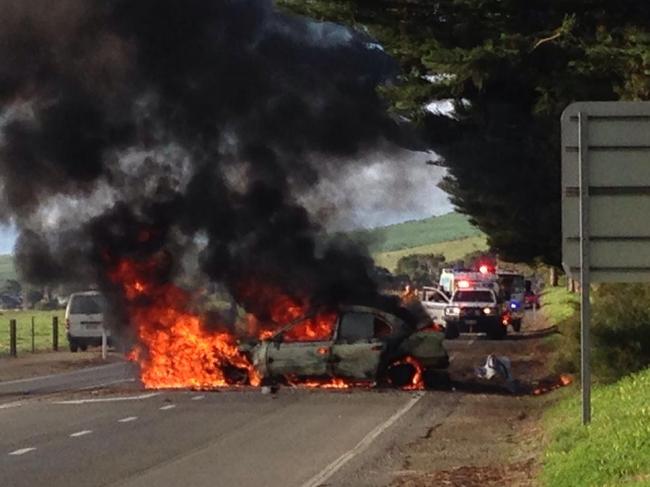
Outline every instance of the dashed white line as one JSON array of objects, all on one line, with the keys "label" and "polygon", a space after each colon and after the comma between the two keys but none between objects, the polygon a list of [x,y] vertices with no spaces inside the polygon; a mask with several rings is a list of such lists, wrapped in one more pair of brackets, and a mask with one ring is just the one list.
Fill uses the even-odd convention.
[{"label": "dashed white line", "polygon": [[170,410],[175,408],[177,406],[173,404],[169,404],[161,407],[159,409],[164,411],[166,410]]},{"label": "dashed white line", "polygon": [[131,417],[126,417],[118,420],[119,423],[126,423],[134,421],[138,419],[138,417],[136,416],[129,416]]},{"label": "dashed white line", "polygon": [[24,448],[13,451],[9,453],[9,455],[14,456],[18,456],[23,455],[32,451],[36,450],[36,448],[32,447],[27,447],[29,448]]},{"label": "dashed white line", "polygon": [[22,406],[25,403],[22,401],[13,401],[15,402],[3,403],[5,404],[0,404],[0,410],[4,409],[8,409]]},{"label": "dashed white line", "polygon": [[73,438],[85,436],[91,434],[92,434],[92,430],[83,430],[81,431],[80,431],[70,434],[69,437]]},{"label": "dashed white line", "polygon": [[146,399],[157,396],[161,393],[157,392],[155,393],[151,393],[140,395],[135,396],[117,397],[101,398],[91,399],[71,400],[63,401],[53,401],[53,404],[66,405],[76,405],[90,403],[118,402],[123,401],[133,401]]},{"label": "dashed white line", "polygon": [[195,396],[190,399],[194,401],[202,400],[206,397],[203,395],[197,395],[199,396]]}]

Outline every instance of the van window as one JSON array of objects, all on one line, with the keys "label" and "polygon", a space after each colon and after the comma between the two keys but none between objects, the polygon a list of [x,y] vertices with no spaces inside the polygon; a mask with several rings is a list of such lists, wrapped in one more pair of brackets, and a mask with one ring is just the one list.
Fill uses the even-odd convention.
[{"label": "van window", "polygon": [[73,296],[70,309],[70,314],[102,314],[105,308],[105,301],[102,295],[80,295],[76,296]]}]

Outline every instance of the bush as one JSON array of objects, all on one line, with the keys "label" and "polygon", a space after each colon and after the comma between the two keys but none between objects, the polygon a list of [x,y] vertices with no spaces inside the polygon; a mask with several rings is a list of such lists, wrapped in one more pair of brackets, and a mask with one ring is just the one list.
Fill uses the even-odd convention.
[{"label": "bush", "polygon": [[[622,377],[650,366],[650,285],[642,284],[602,284],[594,287],[592,294],[592,320],[591,327],[592,349],[592,369],[595,378],[602,382],[612,382]],[[568,317],[558,323],[558,327],[563,337],[559,342],[559,351],[556,368],[568,372],[578,372],[580,365],[580,331],[579,308],[575,306],[575,311]]]}]

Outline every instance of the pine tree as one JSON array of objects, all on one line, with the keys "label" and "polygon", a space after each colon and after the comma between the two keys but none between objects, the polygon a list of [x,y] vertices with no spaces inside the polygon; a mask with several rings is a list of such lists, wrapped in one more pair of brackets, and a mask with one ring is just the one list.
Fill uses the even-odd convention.
[{"label": "pine tree", "polygon": [[[420,128],[426,142],[443,158],[439,163],[449,171],[440,186],[449,193],[452,203],[486,234],[491,248],[506,260],[560,262],[560,113],[570,102],[584,100],[642,100],[650,97],[650,2],[634,0],[402,0],[282,0],[278,3],[289,10],[324,20],[338,21],[368,31],[400,62],[403,73],[398,83],[383,89],[394,110],[411,118]],[[424,107],[433,100],[453,100],[455,117],[430,113]]]}]

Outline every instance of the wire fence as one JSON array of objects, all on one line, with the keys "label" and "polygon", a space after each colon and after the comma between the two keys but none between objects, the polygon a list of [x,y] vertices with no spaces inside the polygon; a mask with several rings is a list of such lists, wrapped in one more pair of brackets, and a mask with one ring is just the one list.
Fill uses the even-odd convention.
[{"label": "wire fence", "polygon": [[[45,351],[65,350],[68,346],[65,327],[63,321],[63,310],[43,311],[22,310],[24,311],[0,311],[0,357],[16,356]],[[13,334],[12,323],[15,323],[15,335]]]}]

